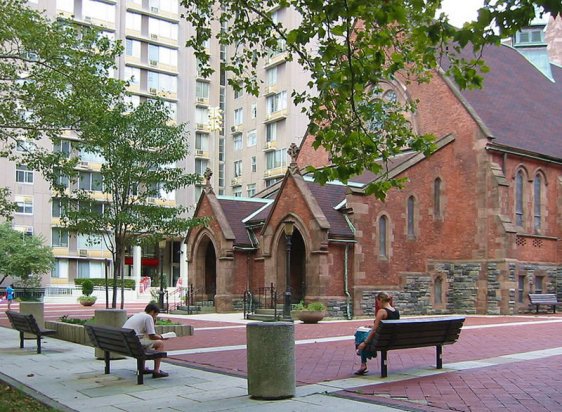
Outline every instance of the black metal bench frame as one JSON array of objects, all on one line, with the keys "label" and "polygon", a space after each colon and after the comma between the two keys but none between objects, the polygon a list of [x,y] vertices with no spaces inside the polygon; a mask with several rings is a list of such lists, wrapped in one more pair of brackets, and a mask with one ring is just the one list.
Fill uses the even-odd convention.
[{"label": "black metal bench frame", "polygon": [[151,360],[168,357],[166,352],[144,349],[138,337],[133,329],[111,327],[107,326],[85,325],[86,331],[93,346],[97,347],[104,351],[105,371],[105,375],[110,373],[110,357],[111,352],[117,353],[137,359],[137,384],[144,384],[143,378],[145,365],[145,360]]},{"label": "black metal bench frame", "polygon": [[387,377],[387,352],[391,350],[436,346],[436,369],[442,369],[442,346],[456,342],[458,340],[465,317],[449,316],[451,317],[410,319],[394,320],[383,320],[379,325],[372,341],[368,346],[367,350],[372,352],[377,351],[381,351],[381,378]]},{"label": "black metal bench frame", "polygon": [[36,320],[32,314],[24,314],[13,311],[5,311],[6,314],[12,326],[12,328],[18,330],[20,335],[20,348],[24,348],[24,334],[27,333],[35,335],[37,344],[37,353],[41,354],[42,350],[41,345],[41,340],[43,336],[53,335],[57,333],[56,330],[42,328],[37,324]]},{"label": "black metal bench frame", "polygon": [[558,301],[556,294],[528,294],[529,299],[531,304],[536,306],[536,313],[540,312],[539,311],[539,306],[542,305],[552,306],[553,313],[556,313],[556,306],[561,305],[562,303]]}]

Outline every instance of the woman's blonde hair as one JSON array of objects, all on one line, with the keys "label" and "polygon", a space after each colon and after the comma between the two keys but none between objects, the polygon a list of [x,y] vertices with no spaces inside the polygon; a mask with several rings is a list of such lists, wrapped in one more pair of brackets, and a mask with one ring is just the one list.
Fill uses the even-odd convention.
[{"label": "woman's blonde hair", "polygon": [[382,301],[382,302],[387,303],[385,302],[390,302],[391,298],[390,295],[385,292],[379,292],[376,297]]}]

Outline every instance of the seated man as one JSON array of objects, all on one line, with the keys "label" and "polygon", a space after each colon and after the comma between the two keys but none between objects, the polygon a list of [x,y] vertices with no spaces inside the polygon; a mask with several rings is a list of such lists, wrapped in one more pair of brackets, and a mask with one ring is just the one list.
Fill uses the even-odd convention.
[{"label": "seated man", "polygon": [[[161,351],[164,349],[164,344],[162,336],[155,333],[155,321],[160,311],[159,305],[150,302],[145,308],[144,312],[140,312],[130,317],[122,327],[135,330],[136,333],[145,349],[151,349]],[[153,378],[167,377],[168,373],[160,370],[161,359],[154,359],[154,369],[152,370],[144,368],[144,374],[148,374],[152,373]]]}]

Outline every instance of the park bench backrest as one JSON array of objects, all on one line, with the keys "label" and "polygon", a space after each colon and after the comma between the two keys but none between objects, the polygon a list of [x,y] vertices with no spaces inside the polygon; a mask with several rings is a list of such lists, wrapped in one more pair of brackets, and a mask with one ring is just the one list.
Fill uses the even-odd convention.
[{"label": "park bench backrest", "polygon": [[13,328],[17,330],[30,333],[38,336],[41,332],[39,327],[33,315],[31,314],[23,314],[18,312],[10,311],[6,311],[9,320]]},{"label": "park bench backrest", "polygon": [[105,326],[85,325],[87,333],[93,345],[105,351],[114,352],[137,358],[145,358],[145,352],[138,337],[133,329],[120,328]]},{"label": "park bench backrest", "polygon": [[555,294],[529,294],[529,298],[530,298],[532,304],[556,304],[557,302],[557,298]]},{"label": "park bench backrest", "polygon": [[451,344],[458,340],[465,318],[463,317],[445,317],[441,318],[429,318],[394,320],[385,320],[381,321],[374,338],[374,345],[377,350],[384,350],[414,348],[428,346],[433,346]]}]

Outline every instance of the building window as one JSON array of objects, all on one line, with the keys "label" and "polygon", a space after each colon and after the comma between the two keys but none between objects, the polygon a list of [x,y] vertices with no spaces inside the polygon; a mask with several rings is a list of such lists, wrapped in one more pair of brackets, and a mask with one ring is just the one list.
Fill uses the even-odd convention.
[{"label": "building window", "polygon": [[240,160],[238,160],[234,162],[234,176],[237,177],[241,176],[242,174],[242,161]]},{"label": "building window", "polygon": [[243,134],[239,133],[233,136],[234,147],[234,150],[241,150],[243,146],[242,139],[242,135]]},{"label": "building window", "polygon": [[177,77],[169,75],[163,73],[159,73],[151,71],[147,71],[148,79],[148,87],[149,91],[159,91],[173,93],[177,93]]},{"label": "building window", "polygon": [[32,215],[33,213],[33,200],[31,197],[21,196],[16,196],[15,200],[16,206],[16,213]]},{"label": "building window", "polygon": [[271,115],[271,114],[287,108],[287,94],[286,90],[268,97],[267,96],[266,101],[267,115]]},{"label": "building window", "polygon": [[148,47],[148,54],[149,64],[157,64],[159,63],[175,67],[177,66],[178,58],[178,54],[177,50],[166,47],[149,44]]},{"label": "building window", "polygon": [[266,72],[267,80],[267,84],[268,86],[272,86],[277,84],[277,75],[278,73],[277,66],[267,70]]},{"label": "building window", "polygon": [[208,166],[208,160],[206,159],[195,159],[195,173],[196,173],[202,176],[205,172]]},{"label": "building window", "polygon": [[59,140],[54,143],[54,145],[53,150],[57,153],[62,153],[64,158],[69,158],[72,149],[71,142],[67,140]]},{"label": "building window", "polygon": [[266,126],[266,141],[269,142],[277,140],[277,122],[272,122],[274,123],[268,123]]},{"label": "building window", "polygon": [[234,123],[235,125],[239,125],[243,123],[243,108],[239,108],[234,110]]},{"label": "building window", "polygon": [[237,99],[244,95],[244,90],[242,85],[241,88],[237,90],[235,88],[234,93],[234,99]]},{"label": "building window", "polygon": [[65,11],[65,12],[73,14],[74,12],[74,0],[56,0],[56,9],[59,11]]},{"label": "building window", "polygon": [[407,232],[409,237],[414,237],[415,235],[415,200],[414,196],[410,196],[407,201]]},{"label": "building window", "polygon": [[257,136],[255,128],[254,130],[249,131],[247,134],[247,146],[255,146],[257,142]]},{"label": "building window", "polygon": [[32,184],[33,182],[33,171],[29,170],[27,166],[25,165],[16,165],[16,182],[21,183],[25,183]]},{"label": "building window", "polygon": [[208,144],[209,140],[208,135],[203,133],[196,132],[195,137],[195,148],[196,150],[207,151],[209,150]]},{"label": "building window", "polygon": [[127,12],[126,15],[126,29],[133,30],[139,32],[141,32],[142,24],[142,18],[140,14],[136,13]]},{"label": "building window", "polygon": [[441,202],[442,200],[441,198],[442,182],[440,178],[436,178],[434,181],[434,218],[438,218],[437,219],[441,218],[442,212]]},{"label": "building window", "polygon": [[126,39],[126,43],[125,47],[126,51],[126,56],[133,57],[139,59],[141,58],[141,42],[136,40],[130,39]]},{"label": "building window", "polygon": [[196,81],[196,97],[199,98],[208,99],[209,97],[209,91],[210,87],[209,83]]},{"label": "building window", "polygon": [[534,293],[541,294],[543,293],[543,285],[544,277],[542,276],[535,276],[535,289]]},{"label": "building window", "polygon": [[273,151],[266,153],[266,168],[269,170],[287,166],[286,165],[286,159],[285,154],[286,154],[284,149]]},{"label": "building window", "polygon": [[79,179],[79,189],[87,191],[103,191],[103,181],[101,173],[91,172],[80,172]]},{"label": "building window", "polygon": [[522,303],[524,302],[524,298],[525,280],[525,276],[518,276],[518,303]]},{"label": "building window", "polygon": [[56,259],[51,273],[51,277],[54,278],[58,278],[67,279],[68,277],[68,260],[66,259]]},{"label": "building window", "polygon": [[434,305],[442,305],[442,295],[443,285],[442,278],[440,277],[436,277],[434,283],[434,291],[433,289],[434,297]]},{"label": "building window", "polygon": [[149,16],[148,23],[148,31],[151,37],[159,37],[159,36],[174,40],[178,40],[178,24],[150,17]]},{"label": "building window", "polygon": [[379,237],[378,235],[379,243],[379,257],[388,257],[387,240],[387,220],[388,220],[386,216],[381,216],[379,219]]},{"label": "building window", "polygon": [[82,7],[82,12],[84,17],[91,17],[96,19],[105,21],[113,23],[115,22],[115,5],[105,3],[92,0],[84,0]]},{"label": "building window", "polygon": [[252,156],[251,159],[251,172],[257,172],[257,161],[256,156]]},{"label": "building window", "polygon": [[542,181],[541,177],[538,173],[535,177],[533,184],[534,192],[533,194],[534,198],[534,228],[535,232],[540,231],[541,227],[541,191]]},{"label": "building window", "polygon": [[129,81],[130,85],[133,85],[138,87],[140,84],[140,70],[141,69],[132,67],[126,66],[124,72],[124,77],[126,81]]},{"label": "building window", "polygon": [[515,222],[517,226],[523,226],[524,219],[523,218],[523,186],[524,178],[523,173],[520,169],[516,174],[515,189]]},{"label": "building window", "polygon": [[150,0],[149,3],[151,10],[156,11],[158,10],[176,14],[178,13],[178,1],[176,0]]},{"label": "building window", "polygon": [[68,240],[69,238],[68,231],[64,229],[58,228],[54,227],[56,228],[52,228],[52,240],[51,245],[54,247],[68,247]]},{"label": "building window", "polygon": [[234,197],[242,197],[242,190],[240,186],[238,186],[233,189],[233,193]]},{"label": "building window", "polygon": [[100,278],[104,277],[104,271],[103,262],[78,261],[78,271],[77,278]]},{"label": "building window", "polygon": [[257,117],[257,103],[256,105],[255,103],[251,105],[251,118],[254,119]]},{"label": "building window", "polygon": [[248,184],[247,187],[247,196],[249,197],[253,197],[255,195],[256,191],[256,184]]},{"label": "building window", "polygon": [[196,122],[197,124],[208,125],[209,123],[209,113],[208,108],[204,107],[197,107],[195,112]]},{"label": "building window", "polygon": [[52,201],[52,217],[57,218],[61,217],[64,213],[64,207],[62,204],[61,200],[53,198]]}]

